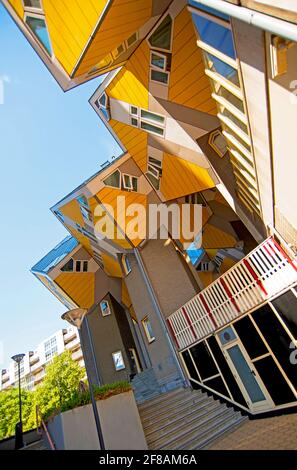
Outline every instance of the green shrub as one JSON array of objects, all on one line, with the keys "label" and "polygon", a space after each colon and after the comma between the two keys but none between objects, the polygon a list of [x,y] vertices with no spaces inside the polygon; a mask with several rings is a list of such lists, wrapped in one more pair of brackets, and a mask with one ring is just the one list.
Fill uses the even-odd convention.
[{"label": "green shrub", "polygon": [[[51,420],[55,416],[61,412],[64,412],[91,403],[90,393],[89,390],[82,392],[76,389],[71,395],[71,397],[59,407],[44,417]],[[121,381],[110,384],[108,384],[101,386],[94,386],[94,395],[96,400],[103,400],[116,395],[130,391],[132,388],[130,383],[125,381]]]}]

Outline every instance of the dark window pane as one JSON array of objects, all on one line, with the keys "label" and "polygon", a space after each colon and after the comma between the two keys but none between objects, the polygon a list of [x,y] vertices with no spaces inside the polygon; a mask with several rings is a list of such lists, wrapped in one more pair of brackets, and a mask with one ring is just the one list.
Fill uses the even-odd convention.
[{"label": "dark window pane", "polygon": [[[222,374],[224,378],[233,397],[234,401],[246,407],[247,405],[245,400],[232,373],[219,346],[215,338],[216,337],[209,337],[207,341],[209,345]],[[225,396],[229,397],[229,394]]]},{"label": "dark window pane", "polygon": [[193,359],[200,374],[202,379],[206,379],[207,378],[218,374],[218,370],[208,349],[205,343],[203,342],[195,346],[190,349]]},{"label": "dark window pane", "polygon": [[274,354],[286,374],[296,389],[297,387],[297,370],[295,365],[290,363],[290,357],[292,350],[290,347],[291,339],[286,332],[268,304],[253,313],[253,317]]},{"label": "dark window pane", "polygon": [[250,357],[253,359],[262,355],[266,354],[268,351],[263,341],[259,335],[255,327],[252,322],[248,316],[247,316],[233,324],[234,327]]},{"label": "dark window pane", "polygon": [[204,384],[208,387],[218,392],[224,396],[229,396],[228,392],[222,379],[220,378],[222,377],[218,377],[214,378],[205,382]]},{"label": "dark window pane", "polygon": [[86,272],[88,271],[88,261],[84,261],[83,264],[83,271]]},{"label": "dark window pane", "polygon": [[167,73],[155,70],[151,70],[151,78],[152,80],[160,82],[166,84],[168,83],[168,77]]},{"label": "dark window pane", "polygon": [[270,356],[267,357],[254,362],[254,366],[258,372],[267,389],[276,405],[279,405],[296,401],[296,399],[293,393],[289,387],[280,371],[276,365],[272,357]]},{"label": "dark window pane", "polygon": [[70,259],[61,269],[61,271],[66,272],[72,272],[73,270],[73,259]]},{"label": "dark window pane", "polygon": [[79,272],[81,271],[81,261],[76,261],[76,271]]},{"label": "dark window pane", "polygon": [[172,21],[170,16],[168,15],[163,21],[157,28],[149,39],[149,41],[152,47],[154,47],[163,49],[170,50],[171,44],[171,33]]},{"label": "dark window pane", "polygon": [[52,52],[49,38],[45,22],[43,18],[39,18],[27,16],[26,18],[26,22],[32,31],[44,47],[49,54],[51,56]]},{"label": "dark window pane", "polygon": [[192,361],[188,350],[182,353],[183,358],[188,370],[189,374],[189,376],[195,380],[200,381],[197,373]]},{"label": "dark window pane", "polygon": [[234,59],[236,58],[232,35],[232,33],[230,29],[198,14],[193,14],[194,23],[198,31],[201,40],[207,44],[211,46],[222,53]]},{"label": "dark window pane", "polygon": [[295,338],[297,340],[297,298],[290,290],[271,302],[276,309],[280,315],[284,322],[290,330]]}]

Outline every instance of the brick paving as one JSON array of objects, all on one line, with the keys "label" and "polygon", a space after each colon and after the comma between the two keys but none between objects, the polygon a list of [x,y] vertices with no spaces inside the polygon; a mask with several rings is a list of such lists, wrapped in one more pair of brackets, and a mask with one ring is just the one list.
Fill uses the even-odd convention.
[{"label": "brick paving", "polygon": [[286,415],[255,420],[250,420],[245,422],[237,429],[214,442],[209,448],[209,450],[297,450],[297,413]]}]

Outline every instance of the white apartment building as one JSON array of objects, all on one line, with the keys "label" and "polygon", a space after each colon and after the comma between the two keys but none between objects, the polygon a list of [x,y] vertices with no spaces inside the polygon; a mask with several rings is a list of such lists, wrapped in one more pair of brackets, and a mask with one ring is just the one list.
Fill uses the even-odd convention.
[{"label": "white apartment building", "polygon": [[[55,333],[41,342],[34,351],[27,352],[20,366],[21,380],[22,389],[32,390],[43,381],[46,373],[46,365],[49,364],[55,355],[59,355],[66,350],[71,351],[73,359],[82,367],[84,367],[84,361],[77,329],[73,327],[68,327],[70,328],[60,330]],[[18,384],[18,369],[17,364],[13,361],[11,361],[8,368],[1,371],[0,390],[5,390]]]}]

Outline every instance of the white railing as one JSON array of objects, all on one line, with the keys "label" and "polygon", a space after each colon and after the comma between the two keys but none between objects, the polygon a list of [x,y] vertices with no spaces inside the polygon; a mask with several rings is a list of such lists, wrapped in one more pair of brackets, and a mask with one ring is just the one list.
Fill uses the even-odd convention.
[{"label": "white railing", "polygon": [[179,350],[183,349],[196,342],[220,328],[239,316],[254,308],[291,285],[297,281],[297,267],[296,260],[291,259],[271,236],[260,244],[244,258],[179,309],[168,317],[167,321],[170,330]]}]

